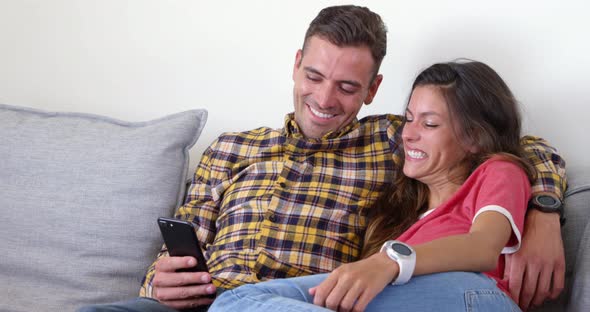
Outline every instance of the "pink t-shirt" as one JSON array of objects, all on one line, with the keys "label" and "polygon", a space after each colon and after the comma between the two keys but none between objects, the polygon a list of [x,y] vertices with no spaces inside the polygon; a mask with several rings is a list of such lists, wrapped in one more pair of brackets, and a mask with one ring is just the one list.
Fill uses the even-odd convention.
[{"label": "pink t-shirt", "polygon": [[455,194],[448,200],[436,208],[430,211],[396,239],[414,245],[431,241],[438,238],[459,234],[468,233],[475,218],[484,211],[496,211],[504,215],[510,222],[512,229],[512,236],[500,256],[497,269],[484,273],[497,281],[497,286],[508,294],[508,280],[503,279],[505,262],[504,254],[514,253],[519,249],[527,204],[531,191],[530,183],[524,171],[516,164],[496,158],[492,158],[479,166],[468,178]]}]

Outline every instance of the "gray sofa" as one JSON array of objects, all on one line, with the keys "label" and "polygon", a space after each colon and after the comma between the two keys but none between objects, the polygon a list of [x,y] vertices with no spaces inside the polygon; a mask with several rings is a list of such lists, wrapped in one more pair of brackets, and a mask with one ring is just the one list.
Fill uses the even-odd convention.
[{"label": "gray sofa", "polygon": [[568,167],[566,169],[568,180],[568,188],[566,192],[564,202],[567,221],[562,228],[562,235],[564,243],[566,262],[566,281],[565,288],[559,299],[553,302],[548,302],[538,311],[574,311],[579,312],[586,311],[590,311],[590,190],[590,167],[582,166]]},{"label": "gray sofa", "polygon": [[[188,171],[188,150],[197,140],[205,123],[207,114],[204,110],[187,111],[147,122],[131,123],[88,114],[48,112],[0,104],[0,202],[2,253],[0,268],[0,311],[73,311],[82,305],[116,301],[137,296],[142,277],[162,244],[155,219],[160,216],[170,216],[183,199]],[[569,184],[565,202],[568,221],[563,230],[567,262],[567,288],[558,301],[546,304],[542,309],[546,311],[589,311],[590,304],[590,226],[587,226],[590,215],[590,168],[568,167]]]}]

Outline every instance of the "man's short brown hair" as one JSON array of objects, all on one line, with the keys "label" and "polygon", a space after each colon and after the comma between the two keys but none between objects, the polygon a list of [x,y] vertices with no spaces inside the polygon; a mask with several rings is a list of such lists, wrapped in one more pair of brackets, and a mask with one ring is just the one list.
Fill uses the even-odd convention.
[{"label": "man's short brown hair", "polygon": [[318,36],[329,41],[333,44],[340,47],[349,46],[366,46],[370,49],[374,62],[374,71],[373,78],[377,75],[380,66],[383,59],[386,54],[387,42],[386,34],[387,28],[379,15],[371,11],[365,7],[350,5],[343,5],[323,8],[310,24],[306,33],[302,50],[304,55],[308,39],[313,36]]}]

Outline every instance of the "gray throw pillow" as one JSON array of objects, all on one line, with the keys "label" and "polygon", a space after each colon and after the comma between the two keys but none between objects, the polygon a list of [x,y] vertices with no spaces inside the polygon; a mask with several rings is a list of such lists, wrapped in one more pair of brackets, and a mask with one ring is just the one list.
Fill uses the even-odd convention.
[{"label": "gray throw pillow", "polygon": [[0,272],[0,311],[71,311],[83,305],[108,302],[137,297],[143,274],[154,259],[162,243],[156,221],[158,216],[169,216],[182,203],[189,161],[188,150],[197,140],[207,119],[207,110],[192,110],[145,122],[127,122],[89,114],[49,112],[0,104],[0,237],[1,241]]}]

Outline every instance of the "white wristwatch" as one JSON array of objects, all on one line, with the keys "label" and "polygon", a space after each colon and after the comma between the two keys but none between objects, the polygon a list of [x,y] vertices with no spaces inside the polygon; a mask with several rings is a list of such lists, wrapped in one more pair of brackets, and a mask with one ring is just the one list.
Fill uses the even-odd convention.
[{"label": "white wristwatch", "polygon": [[398,263],[399,268],[399,272],[398,276],[392,283],[392,285],[400,285],[404,284],[408,282],[412,276],[415,268],[416,260],[416,255],[412,247],[402,242],[397,241],[393,240],[389,240],[384,243],[379,252],[385,251],[387,256]]}]

